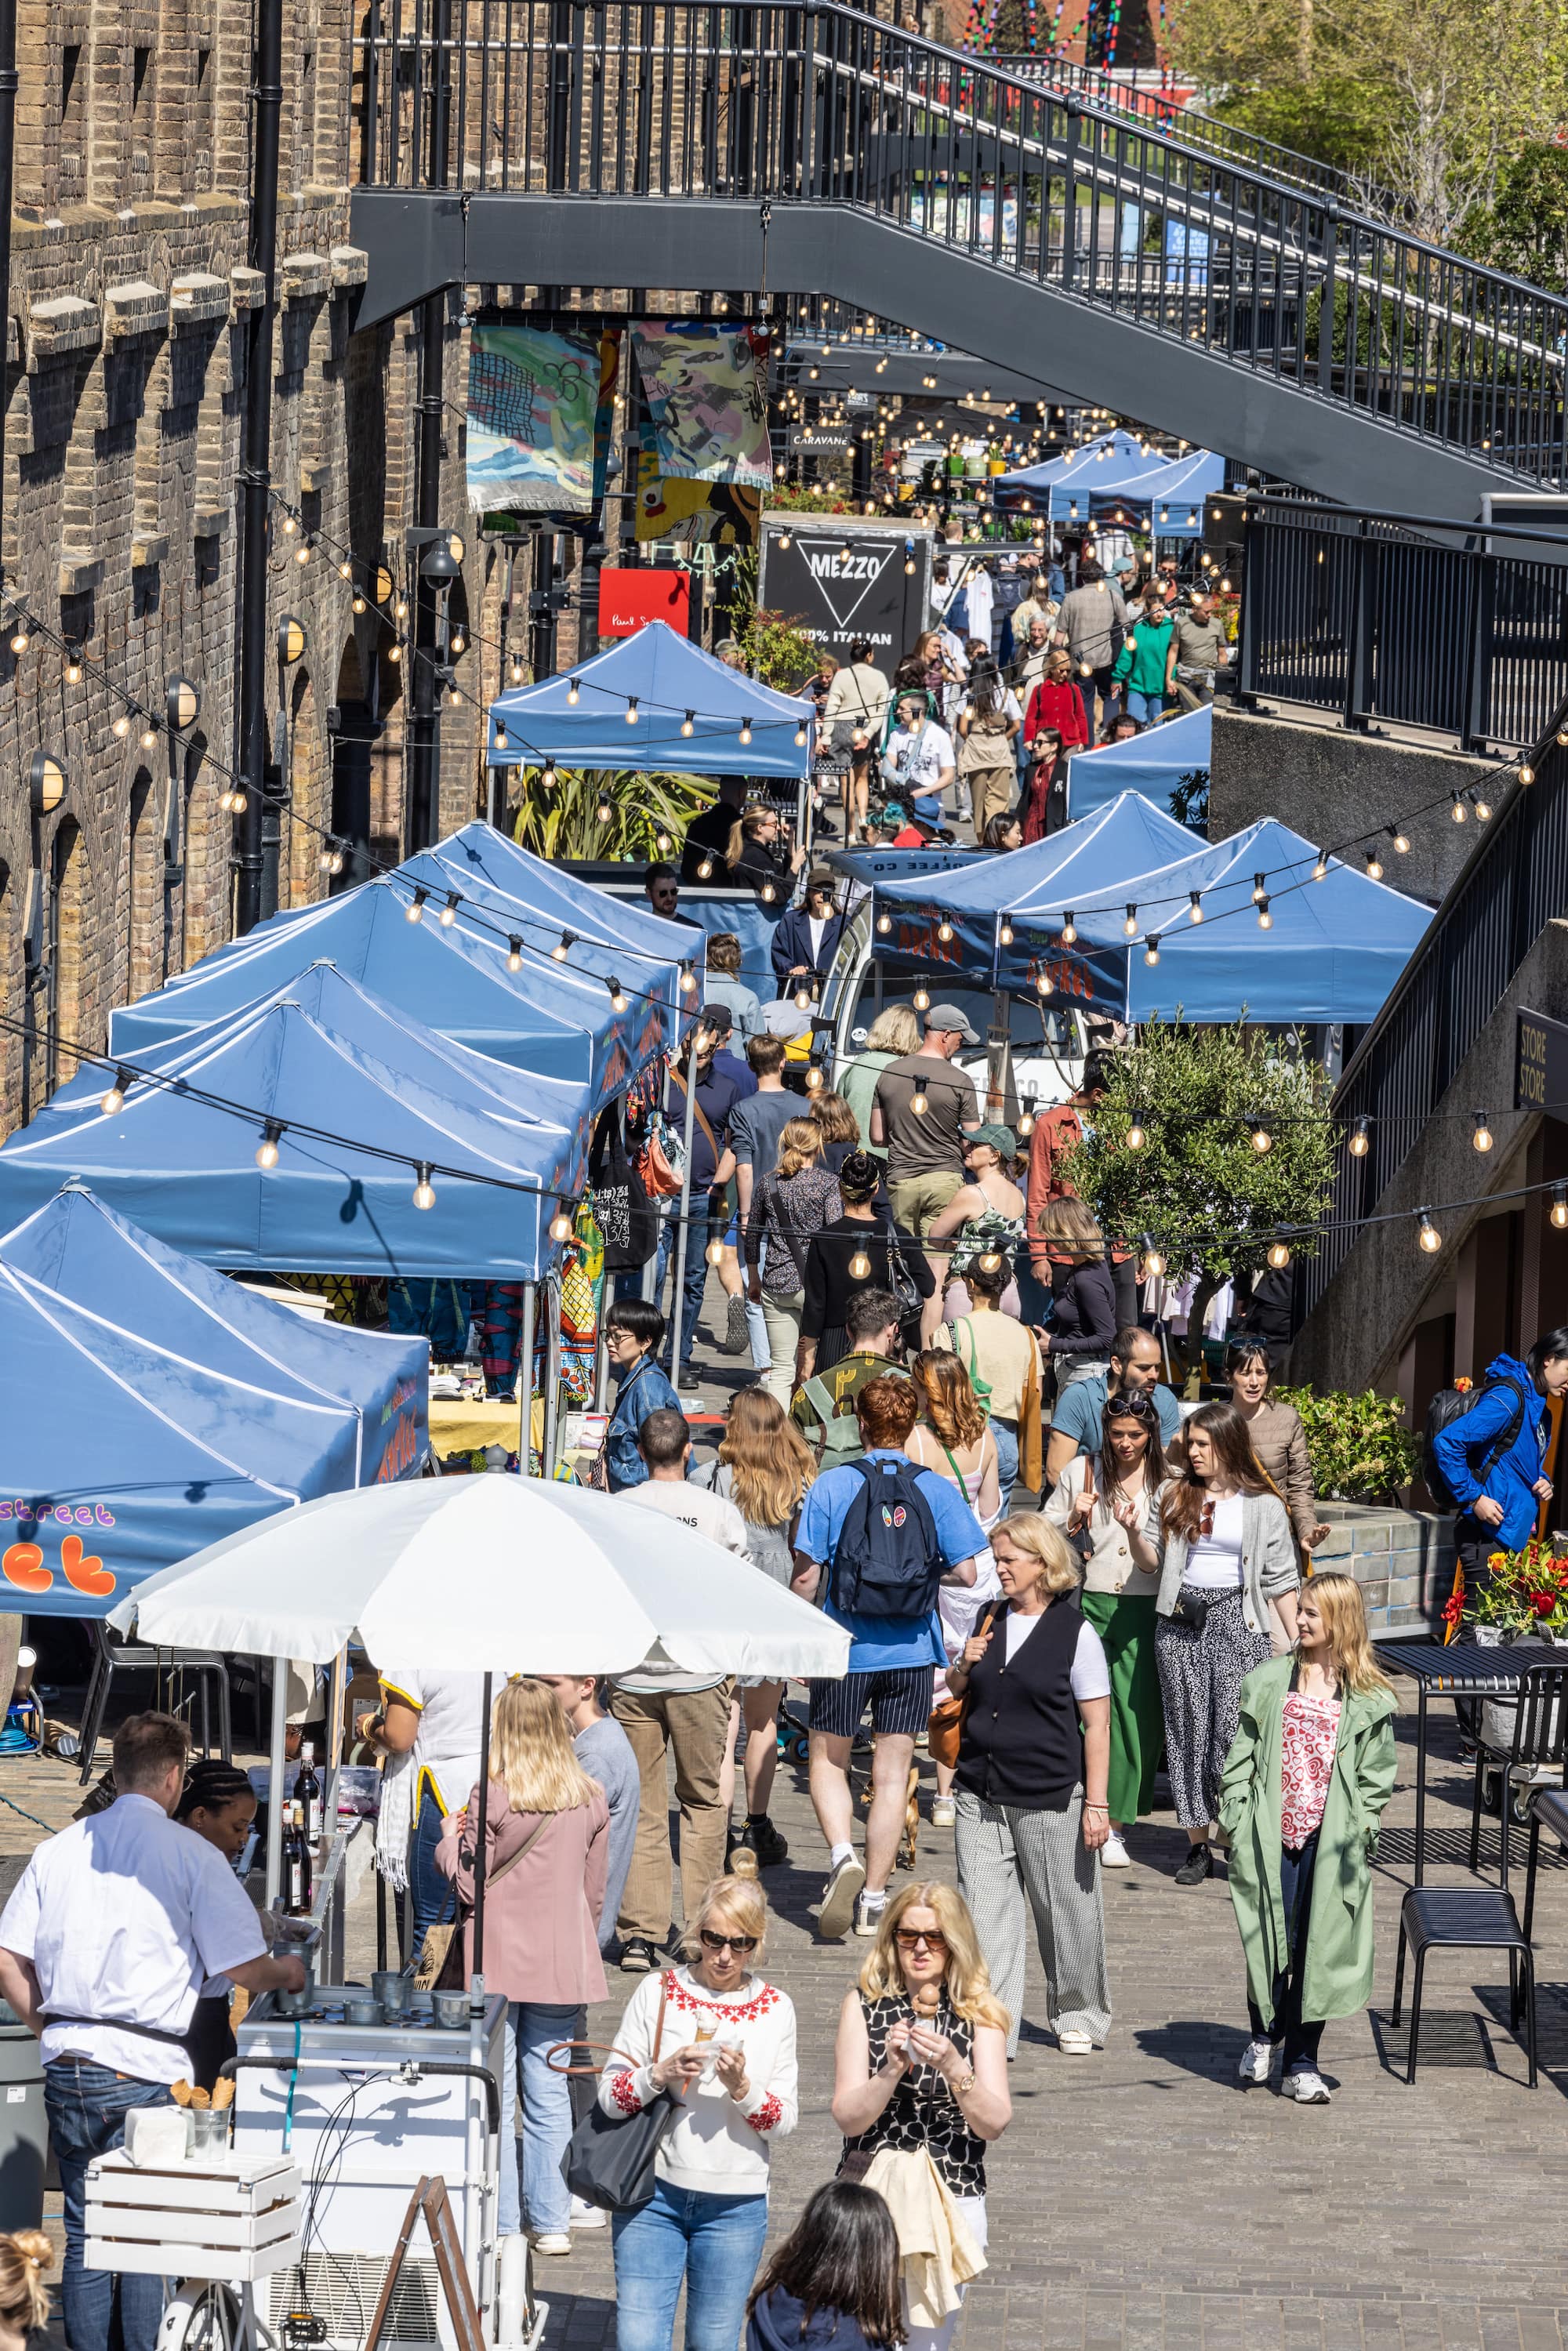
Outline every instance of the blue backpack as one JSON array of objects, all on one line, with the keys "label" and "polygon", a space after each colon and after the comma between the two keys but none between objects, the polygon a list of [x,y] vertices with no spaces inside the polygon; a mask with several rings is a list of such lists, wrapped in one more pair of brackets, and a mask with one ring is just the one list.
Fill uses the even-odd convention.
[{"label": "blue backpack", "polygon": [[835,1606],[846,1613],[900,1618],[925,1617],[934,1608],[946,1568],[931,1507],[919,1488],[919,1466],[906,1459],[895,1463],[868,1459],[844,1465],[859,1474],[862,1489],[852,1500],[841,1531],[832,1562],[831,1596]]}]

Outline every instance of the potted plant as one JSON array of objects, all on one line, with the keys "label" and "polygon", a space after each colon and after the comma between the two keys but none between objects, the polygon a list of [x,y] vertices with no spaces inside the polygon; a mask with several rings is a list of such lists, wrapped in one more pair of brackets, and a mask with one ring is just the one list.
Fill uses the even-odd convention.
[{"label": "potted plant", "polygon": [[1482,1644],[1506,1644],[1524,1637],[1568,1644],[1568,1557],[1558,1554],[1545,1539],[1534,1535],[1521,1551],[1496,1550],[1488,1560],[1489,1577],[1467,1610],[1457,1592],[1444,1606],[1444,1622],[1457,1628],[1461,1622],[1470,1623]]}]

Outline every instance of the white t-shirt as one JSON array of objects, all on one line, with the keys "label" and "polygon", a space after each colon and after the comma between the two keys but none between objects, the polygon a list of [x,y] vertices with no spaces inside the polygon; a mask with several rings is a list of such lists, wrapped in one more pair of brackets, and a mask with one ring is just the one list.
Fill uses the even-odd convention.
[{"label": "white t-shirt", "polygon": [[[411,1667],[384,1672],[381,1677],[382,1690],[392,1698],[403,1699],[420,1711],[420,1724],[413,1752],[416,1777],[413,1798],[417,1807],[425,1776],[444,1815],[463,1807],[478,1781],[483,1722],[484,1676],[477,1672],[433,1673]],[[493,1696],[498,1693],[506,1677],[498,1673],[493,1677]]]},{"label": "white t-shirt", "polygon": [[946,729],[928,720],[914,733],[901,727],[894,729],[888,739],[883,763],[884,772],[895,774],[899,785],[907,794],[927,796],[936,793],[942,770],[956,765],[953,741]]},{"label": "white t-shirt", "polygon": [[[1111,1683],[1103,1646],[1098,1634],[1086,1619],[1082,1619],[1069,1678],[1073,1696],[1079,1704],[1111,1696]],[[1043,1618],[1044,1612],[1030,1617],[1010,1611],[1006,1619],[1007,1652],[1009,1664]]]},{"label": "white t-shirt", "polygon": [[[123,2018],[162,2032],[185,2032],[203,1986],[265,1954],[267,1946],[256,1910],[221,1854],[201,1835],[173,1822],[152,1798],[127,1792],[106,1811],[72,1825],[37,1847],[0,1917],[0,1946],[34,1965],[46,2010],[87,2019]],[[69,2053],[139,2080],[171,2084],[190,2075],[190,2056],[183,2047],[96,2023],[48,2025],[40,2043],[44,2064]]]},{"label": "white t-shirt", "polygon": [[[692,1482],[651,1479],[616,1498],[628,1504],[653,1510],[680,1521],[740,1558],[749,1556],[746,1523],[737,1506],[726,1497]],[[725,1678],[723,1675],[686,1673],[669,1660],[658,1642],[634,1673],[617,1677],[616,1687],[632,1693],[687,1693],[711,1688]]]},{"label": "white t-shirt", "polygon": [[1238,1493],[1221,1498],[1214,1502],[1212,1534],[1199,1534],[1190,1546],[1183,1576],[1183,1583],[1207,1589],[1240,1590],[1243,1580],[1243,1504]]}]

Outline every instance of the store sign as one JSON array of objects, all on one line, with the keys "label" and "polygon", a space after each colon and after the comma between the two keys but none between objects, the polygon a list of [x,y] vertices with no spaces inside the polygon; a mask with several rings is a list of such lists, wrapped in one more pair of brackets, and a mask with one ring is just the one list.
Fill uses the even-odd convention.
[{"label": "store sign", "polygon": [[1568,1024],[1532,1011],[1520,1009],[1518,1016],[1514,1108],[1568,1120]]},{"label": "store sign", "polygon": [[683,637],[688,631],[690,595],[689,573],[651,567],[602,569],[600,576],[598,625],[601,637],[625,637],[634,634],[651,620],[662,620]]},{"label": "store sign", "polygon": [[765,518],[758,601],[768,610],[781,612],[810,633],[821,646],[845,660],[851,642],[864,637],[873,646],[875,665],[887,676],[926,623],[931,543],[929,533],[860,528],[817,517],[810,519],[769,515]]},{"label": "store sign", "polygon": [[848,427],[802,424],[790,427],[789,434],[789,446],[791,451],[805,455],[847,455],[852,450],[852,437]]}]

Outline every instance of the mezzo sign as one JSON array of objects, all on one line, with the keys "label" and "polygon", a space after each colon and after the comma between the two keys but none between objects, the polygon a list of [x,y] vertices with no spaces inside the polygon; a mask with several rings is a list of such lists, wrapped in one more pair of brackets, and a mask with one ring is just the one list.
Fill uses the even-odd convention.
[{"label": "mezzo sign", "polygon": [[862,636],[872,643],[876,666],[888,675],[925,623],[932,545],[928,532],[810,517],[770,514],[764,517],[758,602],[806,628],[823,647],[845,661],[851,643]]}]

